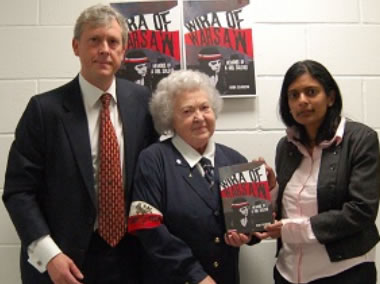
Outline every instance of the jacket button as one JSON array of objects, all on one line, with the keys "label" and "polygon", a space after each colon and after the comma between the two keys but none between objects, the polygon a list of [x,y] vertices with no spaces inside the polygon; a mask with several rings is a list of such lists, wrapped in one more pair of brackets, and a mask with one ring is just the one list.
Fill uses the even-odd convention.
[{"label": "jacket button", "polygon": [[213,264],[214,268],[218,268],[219,267],[219,263],[216,261],[214,261]]},{"label": "jacket button", "polygon": [[220,238],[219,237],[215,237],[214,242],[218,244],[220,243]]},{"label": "jacket button", "polygon": [[220,215],[219,211],[214,211],[214,214],[215,216],[219,216]]}]

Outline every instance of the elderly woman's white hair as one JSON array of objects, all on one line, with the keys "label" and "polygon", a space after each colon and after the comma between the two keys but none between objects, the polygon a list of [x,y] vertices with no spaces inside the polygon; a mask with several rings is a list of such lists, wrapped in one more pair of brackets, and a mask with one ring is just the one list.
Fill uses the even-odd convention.
[{"label": "elderly woman's white hair", "polygon": [[160,81],[150,103],[150,111],[153,118],[155,128],[159,134],[165,134],[174,133],[173,124],[173,114],[175,97],[186,93],[200,90],[205,92],[208,96],[211,107],[217,117],[222,109],[223,101],[217,89],[213,86],[209,77],[202,72],[191,70],[179,70],[177,71],[173,71],[171,74]]}]

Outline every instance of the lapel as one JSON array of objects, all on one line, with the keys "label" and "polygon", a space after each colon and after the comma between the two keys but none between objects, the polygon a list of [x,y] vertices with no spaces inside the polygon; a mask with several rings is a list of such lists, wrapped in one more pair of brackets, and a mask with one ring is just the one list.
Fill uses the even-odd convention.
[{"label": "lapel", "polygon": [[171,145],[174,150],[175,155],[173,156],[175,160],[174,161],[176,170],[182,177],[193,191],[204,201],[207,206],[214,210],[217,209],[217,204],[215,204],[213,193],[208,184],[206,180],[200,173],[196,166],[191,169],[186,161],[173,145]]},{"label": "lapel", "polygon": [[318,177],[317,189],[318,209],[319,212],[323,212],[328,210],[334,207],[335,196],[339,195],[336,190],[339,188],[347,188],[342,184],[338,187],[334,186],[338,183],[338,174],[333,174],[338,167],[339,162],[342,150],[341,144],[337,146],[334,142],[334,144],[327,148],[322,150],[322,154],[319,174]]},{"label": "lapel", "polygon": [[224,166],[231,165],[231,162],[226,159],[223,152],[222,152],[218,146],[218,144],[215,144],[215,152],[214,165],[214,169],[215,183],[217,187],[217,190],[220,191],[220,183],[219,168]]},{"label": "lapel", "polygon": [[118,102],[118,108],[123,127],[124,145],[124,156],[125,172],[127,180],[127,189],[131,188],[132,182],[132,177],[133,173],[130,166],[130,162],[134,154],[133,152],[137,148],[135,144],[137,140],[135,139],[129,139],[129,137],[136,133],[136,127],[139,127],[136,124],[137,110],[138,108],[134,107],[135,103],[130,89],[122,86],[121,81],[116,78],[116,94]]},{"label": "lapel", "polygon": [[292,176],[294,172],[299,166],[303,158],[303,156],[294,144],[286,140],[283,140],[279,143],[282,143],[277,153],[278,157],[277,158],[277,162],[281,164],[276,165],[277,175],[278,182],[281,187],[286,185]]},{"label": "lapel", "polygon": [[78,76],[74,80],[69,83],[66,91],[63,95],[63,106],[65,111],[62,116],[62,121],[73,151],[74,157],[78,165],[81,174],[84,180],[87,189],[94,205],[96,205],[96,201],[94,187],[94,182],[91,152],[90,141],[88,131],[88,127],[87,118],[84,107],[81,92],[80,90]]},{"label": "lapel", "polygon": [[282,219],[282,200],[284,192],[286,185],[292,176],[295,171],[299,166],[303,158],[302,154],[298,151],[297,147],[290,142],[284,140],[284,145],[285,146],[281,147],[281,151],[276,154],[281,156],[276,160],[282,161],[281,165],[276,165],[277,171],[277,179],[279,186],[279,190],[278,195],[276,200],[277,212],[277,217]]}]

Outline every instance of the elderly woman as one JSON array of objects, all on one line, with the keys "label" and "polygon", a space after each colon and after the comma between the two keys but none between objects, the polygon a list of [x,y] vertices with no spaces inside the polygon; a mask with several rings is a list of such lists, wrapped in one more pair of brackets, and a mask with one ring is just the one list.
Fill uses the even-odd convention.
[{"label": "elderly woman", "polygon": [[[225,226],[218,184],[218,171],[213,169],[228,165],[246,162],[245,158],[237,152],[227,147],[213,142],[212,138],[215,128],[215,120],[222,107],[222,101],[218,92],[204,73],[189,71],[175,71],[159,83],[151,101],[151,111],[156,129],[162,134],[173,133],[172,138],[152,145],[140,154],[136,172],[132,206],[129,221],[129,231],[135,233],[140,240],[145,250],[144,263],[144,283],[202,283],[239,284],[238,260],[239,246],[250,241],[251,237],[243,234],[231,233],[225,235]],[[204,160],[210,162],[203,169],[202,165]]]},{"label": "elderly woman", "polygon": [[287,136],[279,141],[276,154],[276,169],[278,185],[278,196],[276,200],[278,221],[266,228],[268,232],[262,234],[278,239],[278,257],[275,268],[274,274],[275,284],[303,283],[324,284],[340,283],[349,284],[363,283],[370,284],[376,283],[375,246],[379,239],[379,234],[375,224],[379,202],[380,177],[379,144],[377,134],[374,130],[363,124],[346,119],[341,116],[342,102],[341,94],[337,84],[326,68],[318,62],[307,60],[296,63],[289,68],[283,82],[279,104],[281,117],[287,128]]}]

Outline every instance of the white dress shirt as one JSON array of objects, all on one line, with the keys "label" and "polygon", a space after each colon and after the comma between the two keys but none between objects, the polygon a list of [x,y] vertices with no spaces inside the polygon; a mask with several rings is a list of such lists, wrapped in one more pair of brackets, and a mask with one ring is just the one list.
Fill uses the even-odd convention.
[{"label": "white dress shirt", "polygon": [[[100,99],[101,95],[107,93],[111,94],[112,98],[110,105],[110,113],[111,121],[115,129],[120,151],[120,156],[122,168],[123,180],[125,185],[124,166],[124,144],[122,122],[117,108],[116,85],[115,78],[113,81],[109,89],[105,92],[96,87],[90,83],[79,73],[79,83],[88,123],[88,129],[90,138],[92,162],[95,185],[94,189],[97,194],[98,187],[98,179],[99,159],[98,150],[99,136],[100,112],[102,105]],[[32,242],[28,247],[28,262],[42,273],[46,271],[46,267],[49,261],[55,256],[61,252],[60,248],[59,248],[49,234]],[[94,229],[97,228],[97,222],[96,220]]]}]

